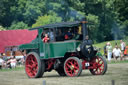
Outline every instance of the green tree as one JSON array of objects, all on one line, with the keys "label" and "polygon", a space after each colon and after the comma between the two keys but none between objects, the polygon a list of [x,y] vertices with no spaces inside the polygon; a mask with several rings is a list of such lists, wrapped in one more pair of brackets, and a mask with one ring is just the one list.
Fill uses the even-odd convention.
[{"label": "green tree", "polygon": [[2,26],[0,26],[0,31],[5,30],[7,30]]},{"label": "green tree", "polygon": [[128,12],[128,0],[115,0],[114,4],[116,5],[114,5],[115,11],[116,11],[118,15],[117,20],[121,27],[120,28],[124,31],[125,35],[127,35],[128,37],[128,14],[127,16]]},{"label": "green tree", "polygon": [[45,0],[18,0],[17,5],[15,6],[16,10],[12,11],[17,13],[16,18],[17,16],[18,21],[23,21],[30,26],[34,23],[35,23],[35,21],[38,17],[39,16],[43,15],[43,14],[45,10]]},{"label": "green tree", "polygon": [[28,25],[21,21],[22,22],[13,22],[11,26],[8,28],[9,30],[20,29],[27,29],[28,27]]},{"label": "green tree", "polygon": [[[99,25],[97,27],[95,23],[95,26],[97,31],[97,35],[95,35],[96,38],[98,42],[110,40],[114,39],[113,38],[113,36],[111,31],[113,28],[114,21],[115,23],[116,21],[117,14],[113,8],[114,6],[114,4],[113,4],[115,0],[87,0],[83,1],[85,2],[85,11],[87,16],[90,14],[92,14],[96,16],[98,16]],[[95,33],[92,33],[93,36]]]},{"label": "green tree", "polygon": [[11,7],[15,6],[15,5],[17,1],[18,0],[0,0],[0,24],[5,27],[6,27],[10,26],[12,22],[14,17],[13,18],[13,13],[11,13]]},{"label": "green tree", "polygon": [[[51,0],[47,0],[46,3],[46,7],[47,13],[48,15],[49,11],[53,11],[54,12],[60,17],[62,17],[62,21],[69,21],[80,20],[82,16],[83,18],[85,14],[85,13],[79,10],[75,9],[75,8],[80,8],[81,9],[79,5],[79,7],[77,7],[78,5],[77,3],[77,6],[73,6],[73,1],[71,0],[72,1],[68,0],[54,0],[56,1]],[[77,1],[78,2],[79,0],[74,1],[76,2]],[[80,6],[81,4],[82,3],[79,3]]]},{"label": "green tree", "polygon": [[[27,26],[31,27],[32,26],[34,27],[47,24],[63,21],[77,21],[82,19],[80,18],[86,17],[89,23],[90,22],[94,24],[89,25],[89,29],[91,34],[91,37],[97,42],[98,42],[115,39],[113,37],[113,31],[112,33],[113,28],[118,27],[119,29],[124,31],[124,34],[128,35],[128,14],[128,0],[74,0],[76,1],[72,0],[0,0],[0,25],[1,25],[7,29],[17,29],[26,28]],[[18,28],[17,24],[21,25]],[[14,23],[16,21],[19,23]]]},{"label": "green tree", "polygon": [[93,37],[93,39],[95,43],[98,39],[97,38],[98,28],[100,24],[100,21],[98,16],[92,14],[88,14],[88,16],[86,16],[88,23],[89,35],[92,39]]},{"label": "green tree", "polygon": [[62,18],[60,17],[58,17],[55,15],[50,16],[52,15],[45,15],[43,16],[39,16],[37,20],[36,19],[36,23],[32,25],[32,27],[36,27],[48,24],[56,23],[57,22],[61,22]]}]

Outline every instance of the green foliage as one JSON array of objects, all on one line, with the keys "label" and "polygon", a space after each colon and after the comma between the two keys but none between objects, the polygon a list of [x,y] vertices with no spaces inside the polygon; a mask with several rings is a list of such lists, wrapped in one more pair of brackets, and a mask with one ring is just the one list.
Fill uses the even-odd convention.
[{"label": "green foliage", "polygon": [[99,20],[98,16],[92,14],[88,14],[87,19],[89,22],[93,23],[98,25],[99,24]]},{"label": "green foliage", "polygon": [[[63,21],[77,21],[82,19],[80,18],[86,17],[89,23],[90,22],[91,23],[88,27],[90,31],[89,32],[90,35],[92,39],[96,42],[100,42],[104,41],[113,40],[114,38],[114,33],[112,31],[113,29],[117,30],[121,30],[122,34],[128,36],[128,12],[128,0],[74,0],[76,1],[72,0],[0,0],[0,26],[1,24],[4,28],[11,29],[27,28],[27,26],[32,27],[30,26],[34,27],[47,24]],[[20,22],[24,22],[25,24],[26,25],[22,25],[20,24],[18,28],[17,23],[14,23],[15,21]]]},{"label": "green foliage", "polygon": [[125,35],[128,35],[128,30],[127,32],[128,28],[128,14],[127,16],[128,12],[128,0],[117,0],[113,3],[115,4],[114,7],[117,14],[117,18],[119,19],[117,19],[119,23],[121,26],[122,28],[123,26],[122,30],[123,30]]},{"label": "green foliage", "polygon": [[89,35],[92,39],[93,37],[94,42],[98,41],[97,40],[97,36],[98,28],[100,24],[99,17],[95,15],[91,14],[88,14],[88,16],[86,16],[87,20],[89,24],[88,29],[89,27]]},{"label": "green foliage", "polygon": [[44,1],[46,0],[19,0],[17,4],[18,6],[19,7],[15,6],[16,8],[15,13],[16,11],[17,15],[16,18],[17,16],[19,21],[20,20],[21,22],[21,20],[28,24],[30,26],[33,24],[38,17],[39,16],[41,16],[45,10],[45,2]]},{"label": "green foliage", "polygon": [[59,22],[61,22],[62,18],[61,20],[61,17],[57,17],[56,15],[50,16],[52,15],[46,15],[42,16],[39,16],[37,20],[36,19],[36,23],[32,25],[32,27],[36,27],[48,24]]},{"label": "green foliage", "polygon": [[12,24],[8,29],[12,30],[17,29],[27,29],[28,27],[28,25],[21,21],[22,22],[13,22]]},{"label": "green foliage", "polygon": [[12,17],[13,13],[11,13],[11,6],[12,8],[15,4],[16,0],[0,0],[0,24],[5,27],[9,26],[13,21],[13,18],[15,17]]},{"label": "green foliage", "polygon": [[5,30],[6,30],[4,27],[0,26],[0,31]]}]

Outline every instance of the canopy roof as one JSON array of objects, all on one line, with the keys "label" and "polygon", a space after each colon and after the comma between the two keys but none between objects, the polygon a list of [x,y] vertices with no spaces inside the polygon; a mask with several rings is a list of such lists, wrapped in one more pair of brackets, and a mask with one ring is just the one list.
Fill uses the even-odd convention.
[{"label": "canopy roof", "polygon": [[12,30],[0,31],[0,53],[4,53],[4,51],[5,47],[10,46],[15,46],[23,44],[29,43],[36,38],[37,34],[37,30],[30,31],[26,29],[24,30]]},{"label": "canopy roof", "polygon": [[46,25],[33,28],[29,29],[32,30],[33,30],[41,28],[56,28],[69,27],[77,26],[82,22],[78,21],[73,21],[75,22],[63,22],[59,23],[51,24]]}]

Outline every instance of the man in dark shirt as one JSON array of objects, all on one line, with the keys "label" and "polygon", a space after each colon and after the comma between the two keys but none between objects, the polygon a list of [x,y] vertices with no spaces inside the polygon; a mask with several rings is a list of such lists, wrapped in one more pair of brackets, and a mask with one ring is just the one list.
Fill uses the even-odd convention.
[{"label": "man in dark shirt", "polygon": [[86,45],[92,45],[92,40],[89,40],[89,36],[88,35],[84,38],[86,39],[82,42]]},{"label": "man in dark shirt", "polygon": [[89,37],[88,34],[85,38],[85,39],[81,45],[80,47],[81,49],[82,54],[85,56],[90,56],[90,53],[93,52],[92,41],[93,40],[89,40]]}]

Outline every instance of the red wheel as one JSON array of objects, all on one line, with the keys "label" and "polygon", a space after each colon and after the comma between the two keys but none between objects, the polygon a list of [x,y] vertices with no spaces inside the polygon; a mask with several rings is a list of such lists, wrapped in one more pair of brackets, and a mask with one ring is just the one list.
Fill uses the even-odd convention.
[{"label": "red wheel", "polygon": [[78,58],[74,57],[71,57],[67,59],[64,64],[64,70],[66,75],[71,77],[78,76],[81,74],[82,70],[82,66],[81,62]]},{"label": "red wheel", "polygon": [[102,57],[101,57],[97,56],[99,57],[93,58],[91,62],[93,67],[94,67],[94,69],[90,69],[90,72],[94,75],[104,75],[106,73],[107,69],[107,64],[106,60]]},{"label": "red wheel", "polygon": [[37,78],[42,76],[44,72],[44,62],[43,61],[41,62],[38,55],[34,52],[31,52],[27,55],[25,63],[25,67],[26,75],[27,73],[28,77],[33,78]]}]

